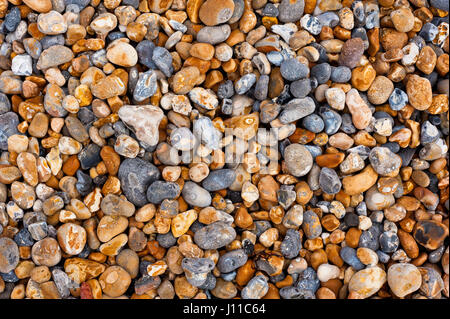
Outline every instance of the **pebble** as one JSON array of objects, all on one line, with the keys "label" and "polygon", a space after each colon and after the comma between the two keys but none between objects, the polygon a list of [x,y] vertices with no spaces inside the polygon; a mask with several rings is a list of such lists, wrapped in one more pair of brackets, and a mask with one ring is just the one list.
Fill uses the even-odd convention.
[{"label": "pebble", "polygon": [[360,270],[353,275],[350,280],[348,288],[350,292],[354,292],[358,294],[363,300],[370,297],[379,291],[386,281],[386,272],[379,267],[375,266]]},{"label": "pebble", "polygon": [[387,280],[390,288],[395,295],[401,298],[412,293],[416,291],[421,287],[422,281],[422,277],[420,272],[418,268],[412,264],[406,263],[401,263],[392,265],[388,269],[387,276]]},{"label": "pebble", "polygon": [[204,207],[206,207],[210,205],[212,199],[210,193],[205,189],[195,183],[191,182],[187,181],[189,182],[186,182],[182,190],[182,195],[185,201],[189,204],[193,206]]},{"label": "pebble", "polygon": [[247,255],[243,249],[238,249],[229,252],[221,256],[217,264],[217,267],[221,273],[229,273],[242,266],[246,263],[248,259]]},{"label": "pebble", "polygon": [[160,174],[157,168],[152,164],[139,158],[130,158],[124,160],[120,165],[118,173],[118,177],[120,180],[122,189],[129,200],[134,204],[141,207],[147,203],[146,194],[149,185],[160,177]]},{"label": "pebble", "polygon": [[291,58],[286,60],[285,60],[281,63],[280,67],[280,71],[283,78],[289,81],[295,81],[304,78],[308,75],[309,71],[306,65],[300,62],[296,59],[295,58]]},{"label": "pebble", "polygon": [[236,233],[234,229],[230,226],[222,222],[215,222],[202,228],[195,232],[194,241],[200,248],[205,249],[217,249],[229,244],[235,239]]},{"label": "pebble", "polygon": [[9,238],[4,237],[0,239],[0,272],[7,273],[15,269],[19,262],[19,249],[17,245],[13,240]]},{"label": "pebble", "polygon": [[306,148],[306,147],[300,144],[292,144],[285,148],[284,156],[286,163],[287,168],[291,174],[297,177],[304,176],[311,170],[313,163],[313,159],[310,152]]}]

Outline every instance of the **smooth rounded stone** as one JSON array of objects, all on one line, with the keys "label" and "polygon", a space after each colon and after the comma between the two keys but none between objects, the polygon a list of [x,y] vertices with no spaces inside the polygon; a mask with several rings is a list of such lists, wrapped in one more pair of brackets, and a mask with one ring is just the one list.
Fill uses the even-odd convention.
[{"label": "smooth rounded stone", "polygon": [[202,144],[213,150],[218,149],[220,145],[221,133],[214,127],[213,123],[210,118],[205,116],[193,121],[193,132],[194,136],[200,140]]},{"label": "smooth rounded stone", "polygon": [[416,291],[421,287],[422,281],[422,277],[419,269],[415,266],[411,264],[407,263],[400,263],[398,264],[394,264],[389,267],[387,274],[387,280],[389,287],[396,296],[401,298],[407,295]]},{"label": "smooth rounded stone", "polygon": [[128,226],[128,221],[126,217],[115,215],[104,215],[100,220],[98,224],[96,233],[98,238],[101,242],[107,242],[117,235],[125,231]]},{"label": "smooth rounded stone", "polygon": [[223,222],[215,222],[196,231],[194,235],[194,241],[200,248],[205,249],[218,249],[227,245],[233,241],[236,237],[236,232],[234,228],[227,224]]},{"label": "smooth rounded stone", "polygon": [[245,94],[256,82],[256,75],[253,73],[248,73],[241,77],[235,84],[235,92],[240,95]]},{"label": "smooth rounded stone", "polygon": [[82,252],[86,243],[87,237],[86,231],[83,227],[76,224],[71,223],[67,223],[60,226],[57,231],[57,236],[58,242],[62,250],[66,253],[70,255],[77,255]]},{"label": "smooth rounded stone", "polygon": [[98,280],[102,289],[103,293],[111,297],[118,297],[124,294],[127,290],[131,282],[131,276],[126,270],[119,266],[114,265],[107,268],[100,276]]},{"label": "smooth rounded stone", "polygon": [[173,130],[170,136],[170,141],[173,147],[178,150],[183,151],[188,151],[194,148],[195,144],[195,138],[191,131],[190,132],[189,128],[184,127],[180,127]]},{"label": "smooth rounded stone", "polygon": [[448,237],[449,232],[447,227],[443,224],[439,222],[432,220],[421,220],[416,223],[414,228],[413,235],[417,243],[428,249],[432,250],[436,249],[442,245],[445,238]]},{"label": "smooth rounded stone", "polygon": [[302,228],[305,234],[308,239],[313,239],[319,237],[322,233],[322,227],[319,218],[316,213],[315,213],[311,210],[309,210],[303,213],[303,219]]},{"label": "smooth rounded stone", "polygon": [[140,74],[134,90],[133,95],[134,100],[140,102],[152,96],[156,93],[157,87],[157,74],[152,70],[148,71]]},{"label": "smooth rounded stone", "polygon": [[177,183],[161,181],[155,181],[148,187],[147,194],[147,200],[151,203],[155,204],[159,204],[165,199],[173,199],[177,197],[180,193],[180,187]]},{"label": "smooth rounded stone", "polygon": [[389,105],[391,109],[397,111],[401,110],[405,107],[408,102],[408,98],[407,94],[403,91],[397,88],[395,88],[389,98]]},{"label": "smooth rounded stone", "polygon": [[365,299],[370,297],[380,290],[386,281],[386,272],[378,266],[370,267],[359,271],[354,274],[351,278],[348,287],[349,291],[357,293],[361,298]]},{"label": "smooth rounded stone", "polygon": [[165,234],[157,234],[156,240],[157,240],[160,245],[161,246],[167,249],[175,245],[177,240],[173,235],[172,232],[169,232]]},{"label": "smooth rounded stone", "polygon": [[193,182],[189,181],[185,183],[182,192],[182,196],[185,201],[189,204],[193,206],[202,207],[206,207],[210,205],[212,199],[210,193],[205,189]]},{"label": "smooth rounded stone", "polygon": [[153,51],[152,58],[152,59],[155,64],[158,68],[160,70],[168,77],[172,76],[173,71],[172,62],[172,56],[168,50],[162,47],[156,46]]},{"label": "smooth rounded stone", "polygon": [[381,250],[385,253],[391,253],[396,252],[398,248],[400,243],[399,239],[396,233],[394,232],[384,232],[380,235],[379,240],[379,242]]},{"label": "smooth rounded stone", "polygon": [[143,142],[150,147],[154,146],[158,143],[159,137],[158,127],[164,115],[163,111],[159,107],[151,105],[124,105],[119,110],[118,114],[121,120],[127,125],[132,127],[139,141]]},{"label": "smooth rounded stone", "polygon": [[29,209],[33,206],[35,199],[36,201],[36,195],[33,187],[25,183],[21,183],[21,182],[16,181],[11,184],[11,196],[15,203],[21,208],[27,210],[25,209]]},{"label": "smooth rounded stone", "polygon": [[290,22],[295,22],[299,20],[303,16],[305,4],[304,0],[282,0],[279,6],[278,7],[279,13],[278,18],[280,21],[285,23]]},{"label": "smooth rounded stone", "polygon": [[362,38],[353,38],[346,41],[342,47],[339,57],[338,63],[342,66],[345,66],[351,69],[357,65],[361,58],[364,52],[364,44]]},{"label": "smooth rounded stone", "polygon": [[299,98],[304,98],[310,93],[312,89],[311,87],[311,83],[310,79],[303,79],[292,82],[290,86],[290,91],[294,97]]},{"label": "smooth rounded stone", "polygon": [[226,253],[220,257],[218,262],[217,265],[218,270],[222,273],[229,273],[242,266],[247,262],[248,257],[244,250],[242,249],[237,249]]},{"label": "smooth rounded stone", "polygon": [[208,26],[204,27],[199,31],[198,32],[196,38],[198,42],[208,43],[214,45],[223,42],[229,37],[231,33],[231,29],[229,25],[227,24],[223,24],[219,26]]},{"label": "smooth rounded stone", "polygon": [[212,192],[217,191],[223,189],[227,189],[234,181],[236,177],[236,173],[231,169],[221,169],[219,170],[215,170],[210,172],[208,176],[203,180],[202,185],[205,190]]},{"label": "smooth rounded stone", "polygon": [[406,86],[406,91],[409,100],[409,104],[418,110],[422,111],[427,109],[431,106],[432,102],[432,86],[430,82],[427,78],[418,76],[414,74],[409,77]]},{"label": "smooth rounded stone", "polygon": [[335,67],[331,67],[331,73],[330,77],[331,81],[338,83],[345,83],[350,81],[351,77],[351,69],[346,66],[340,65],[342,66]]},{"label": "smooth rounded stone", "polygon": [[377,173],[383,176],[388,176],[392,177],[397,175],[400,168],[402,164],[402,160],[400,156],[394,153],[389,149],[385,147],[374,147],[370,152],[369,156],[369,160],[372,166]]},{"label": "smooth rounded stone", "polygon": [[299,255],[300,250],[302,247],[301,242],[301,238],[299,232],[293,229],[288,229],[284,238],[280,246],[281,252],[285,258],[292,259]]},{"label": "smooth rounded stone", "polygon": [[313,165],[313,159],[311,154],[305,146],[300,144],[291,144],[285,148],[283,156],[284,157],[287,169],[292,175],[297,177],[304,176],[310,171]]},{"label": "smooth rounded stone", "polygon": [[287,124],[298,120],[313,113],[316,107],[313,99],[309,97],[304,98],[297,98],[293,99],[286,104],[283,109],[279,117],[280,121],[284,124]]},{"label": "smooth rounded stone", "polygon": [[19,249],[16,243],[12,239],[5,237],[0,238],[0,273],[7,273],[15,269],[19,262]]},{"label": "smooth rounded stone", "polygon": [[440,136],[438,128],[432,124],[428,121],[426,121],[422,124],[421,128],[420,137],[420,143],[424,145],[432,143],[436,141],[439,137]]},{"label": "smooth rounded stone", "polygon": [[60,247],[55,239],[50,237],[48,237],[39,241],[34,244],[31,250],[31,256],[34,263],[39,266],[40,265],[51,267],[57,265],[60,261],[62,256]]},{"label": "smooth rounded stone", "polygon": [[43,14],[39,14],[37,21],[37,26],[40,32],[44,34],[50,35],[54,35],[61,34],[66,32],[68,26],[66,21],[63,16],[59,12],[55,11],[51,11]]},{"label": "smooth rounded stone", "polygon": [[259,275],[254,277],[253,277],[241,291],[241,295],[242,299],[262,299],[267,293],[269,289],[269,286],[267,280],[264,276]]},{"label": "smooth rounded stone", "polygon": [[28,76],[32,74],[32,61],[31,56],[30,56],[26,54],[19,54],[21,55],[16,55],[12,60],[11,68],[12,72],[16,75],[23,76]]},{"label": "smooth rounded stone", "polygon": [[127,199],[135,205],[140,207],[147,203],[146,193],[149,185],[160,178],[160,173],[156,166],[151,163],[139,158],[127,158],[121,164],[118,173],[118,177],[120,180],[122,189]]},{"label": "smooth rounded stone", "polygon": [[302,119],[302,126],[309,131],[313,132],[314,133],[318,133],[324,130],[325,126],[324,122],[321,117],[315,114],[312,114]]},{"label": "smooth rounded stone", "polygon": [[319,63],[321,64],[317,64],[311,68],[311,77],[315,77],[319,84],[323,84],[327,82],[330,79],[332,70],[330,64],[326,63]]},{"label": "smooth rounded stone", "polygon": [[13,112],[5,112],[7,113],[0,114],[0,150],[7,151],[8,149],[8,139],[9,137],[18,133],[17,127],[19,124],[19,119],[17,114]]},{"label": "smooth rounded stone", "polygon": [[56,67],[60,65],[71,61],[75,57],[71,49],[63,45],[54,45],[44,50],[39,57],[36,67],[39,70],[44,70],[52,67]]},{"label": "smooth rounded stone", "polygon": [[357,256],[356,251],[356,250],[350,247],[346,246],[347,247],[342,247],[339,254],[340,256],[344,261],[346,263],[352,267],[356,270],[360,270],[365,268],[365,265],[361,262]]},{"label": "smooth rounded stone", "polygon": [[335,170],[325,167],[323,167],[320,172],[319,179],[320,188],[326,193],[329,194],[336,194],[341,190],[342,186],[342,184]]},{"label": "smooth rounded stone", "polygon": [[280,71],[283,78],[289,81],[294,81],[307,77],[309,71],[308,67],[304,64],[300,62],[295,58],[290,58],[288,59],[283,61],[280,66]]},{"label": "smooth rounded stone", "polygon": [[218,105],[218,100],[213,91],[209,89],[205,89],[201,87],[197,87],[191,90],[190,90],[188,94],[191,101],[197,104],[201,107],[207,110],[214,110]]},{"label": "smooth rounded stone", "polygon": [[138,56],[136,50],[129,44],[120,40],[119,42],[114,42],[107,50],[106,56],[109,61],[114,64],[125,67],[130,67],[135,66],[138,60]]},{"label": "smooth rounded stone", "polygon": [[134,214],[135,208],[133,204],[123,197],[118,196],[113,194],[108,194],[102,199],[101,206],[102,211],[107,215],[121,215],[127,217],[129,217]]},{"label": "smooth rounded stone", "polygon": [[345,92],[340,88],[330,88],[325,91],[325,97],[329,105],[334,109],[339,110],[343,110],[345,106],[346,98]]},{"label": "smooth rounded stone", "polygon": [[70,135],[76,140],[81,143],[85,142],[89,140],[89,135],[86,129],[79,119],[73,116],[67,116],[65,120],[65,124],[68,130]]},{"label": "smooth rounded stone", "polygon": [[319,266],[317,270],[317,275],[318,279],[322,282],[326,282],[332,279],[338,278],[340,274],[340,270],[337,266],[326,263],[324,263]]},{"label": "smooth rounded stone", "polygon": [[284,60],[283,54],[277,51],[271,51],[266,54],[266,56],[267,58],[270,63],[276,66],[280,66],[281,64]]},{"label": "smooth rounded stone", "polygon": [[198,13],[200,19],[205,25],[209,26],[213,26],[221,24],[227,22],[232,17],[235,6],[234,0],[206,0],[201,6]]}]

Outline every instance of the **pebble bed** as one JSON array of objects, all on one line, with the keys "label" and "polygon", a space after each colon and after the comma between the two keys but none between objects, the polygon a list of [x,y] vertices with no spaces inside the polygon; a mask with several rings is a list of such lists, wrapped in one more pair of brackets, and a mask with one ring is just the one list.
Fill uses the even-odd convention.
[{"label": "pebble bed", "polygon": [[154,299],[386,299],[440,299],[449,297],[449,176],[448,168],[449,124],[449,0],[0,0],[0,299],[117,298]]}]

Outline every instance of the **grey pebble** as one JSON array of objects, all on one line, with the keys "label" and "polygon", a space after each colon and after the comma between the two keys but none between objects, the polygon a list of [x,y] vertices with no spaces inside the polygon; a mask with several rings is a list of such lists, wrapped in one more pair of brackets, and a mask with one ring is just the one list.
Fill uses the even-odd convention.
[{"label": "grey pebble", "polygon": [[127,158],[120,165],[118,173],[118,177],[120,180],[123,191],[128,200],[137,206],[144,206],[147,202],[147,197],[146,195],[148,187],[151,183],[160,178],[160,173],[157,167],[151,163],[138,158]]},{"label": "grey pebble", "polygon": [[221,273],[229,273],[242,266],[247,262],[248,257],[244,250],[242,249],[237,249],[231,251],[224,254],[220,257],[218,262],[217,265],[218,268]]},{"label": "grey pebble", "polygon": [[324,167],[321,170],[319,177],[320,188],[326,193],[329,194],[336,194],[341,190],[342,184],[335,170],[330,168]]},{"label": "grey pebble", "polygon": [[236,177],[236,173],[231,169],[220,169],[211,171],[209,175],[203,180],[202,185],[207,191],[216,191],[228,188],[234,181]]}]

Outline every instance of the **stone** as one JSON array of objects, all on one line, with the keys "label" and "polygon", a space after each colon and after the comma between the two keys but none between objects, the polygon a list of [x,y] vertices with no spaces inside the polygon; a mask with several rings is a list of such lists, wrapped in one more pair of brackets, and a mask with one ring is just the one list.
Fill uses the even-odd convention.
[{"label": "stone", "polygon": [[380,290],[386,281],[386,275],[385,271],[380,268],[376,266],[364,269],[357,272],[351,277],[349,284],[349,291],[356,293],[363,299],[370,297]]},{"label": "stone", "polygon": [[19,262],[19,249],[16,243],[12,239],[5,237],[0,238],[0,272],[7,273],[15,269]]},{"label": "stone", "polygon": [[421,77],[417,75],[411,75],[408,79],[406,86],[406,92],[408,96],[409,102],[415,109],[421,110],[425,110],[429,108],[432,102],[432,91],[430,82],[428,79]]},{"label": "stone", "polygon": [[226,0],[222,1],[216,0],[206,0],[201,6],[199,12],[199,18],[205,25],[209,26],[213,26],[225,23],[232,17],[235,5],[233,0]]},{"label": "stone", "polygon": [[128,125],[132,127],[135,133],[137,138],[142,142],[149,146],[155,146],[157,143],[159,138],[158,127],[163,117],[163,113],[160,108],[152,105],[142,105],[138,106],[132,105],[125,105],[120,108],[118,114],[120,119]]},{"label": "stone", "polygon": [[311,170],[313,163],[313,159],[310,152],[306,148],[306,147],[300,144],[292,144],[285,148],[284,152],[284,156],[286,163],[287,168],[291,174],[297,177],[304,176]]},{"label": "stone", "polygon": [[38,61],[36,65],[37,69],[44,70],[52,67],[56,67],[60,65],[71,61],[74,57],[73,51],[68,48],[62,45],[54,45],[43,51],[39,57]]},{"label": "stone", "polygon": [[182,193],[183,199],[189,204],[193,206],[202,207],[206,207],[210,205],[211,203],[211,196],[208,191],[201,187],[195,183],[189,181],[187,182],[186,182],[183,188]]},{"label": "stone", "polygon": [[395,264],[389,267],[387,274],[387,279],[389,287],[395,295],[402,298],[411,293],[418,290],[421,286],[422,282],[422,277],[420,272],[418,268],[412,264],[406,263],[398,263],[400,264]]},{"label": "stone", "polygon": [[284,60],[281,64],[280,68],[281,74],[283,78],[289,81],[295,81],[304,78],[308,75],[309,71],[307,66],[296,59],[294,58],[289,58],[291,59]]},{"label": "stone", "polygon": [[349,67],[347,68],[353,69],[357,64],[361,58],[364,52],[364,44],[361,38],[354,38],[346,41],[342,47],[339,57],[339,65]]},{"label": "stone", "polygon": [[216,222],[202,228],[195,232],[194,237],[194,241],[200,248],[205,249],[217,249],[226,245],[232,242],[236,236],[235,230],[230,226],[222,222]]},{"label": "stone", "polygon": [[71,223],[66,223],[59,227],[57,232],[57,236],[58,242],[65,253],[72,255],[77,255],[83,250],[86,243],[86,230],[82,227],[78,225]]},{"label": "stone", "polygon": [[293,122],[309,115],[313,113],[316,107],[314,101],[309,96],[305,98],[297,98],[293,99],[286,104],[280,114],[279,119],[283,124],[287,124]]}]

